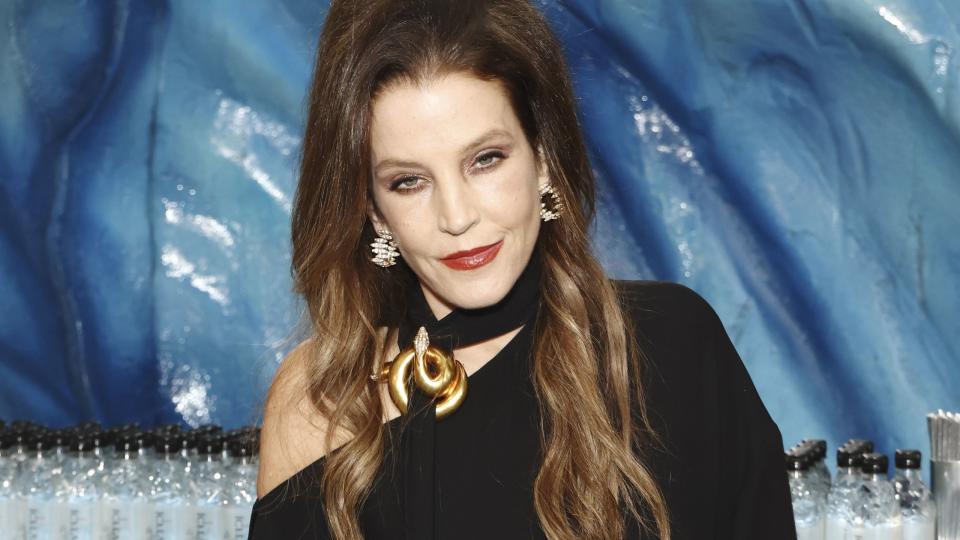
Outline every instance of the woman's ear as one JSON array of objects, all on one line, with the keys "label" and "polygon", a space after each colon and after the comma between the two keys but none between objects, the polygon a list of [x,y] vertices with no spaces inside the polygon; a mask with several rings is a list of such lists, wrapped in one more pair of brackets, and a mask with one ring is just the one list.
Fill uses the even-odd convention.
[{"label": "woman's ear", "polygon": [[538,186],[548,185],[551,183],[550,180],[549,170],[545,156],[542,144],[538,144],[537,149],[537,160],[538,182]]},{"label": "woman's ear", "polygon": [[386,227],[385,222],[372,202],[367,204],[367,214],[377,234],[385,231],[389,231],[389,227]]}]

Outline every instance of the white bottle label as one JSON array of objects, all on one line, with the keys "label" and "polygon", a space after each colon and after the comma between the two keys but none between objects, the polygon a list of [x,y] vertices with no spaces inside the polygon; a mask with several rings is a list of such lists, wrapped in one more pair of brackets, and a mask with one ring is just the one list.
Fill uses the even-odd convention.
[{"label": "white bottle label", "polygon": [[105,499],[101,506],[101,528],[104,540],[150,540],[150,525],[152,517],[149,504],[141,501],[129,501],[113,499]]},{"label": "white bottle label", "polygon": [[51,538],[61,538],[65,536],[62,525],[64,521],[63,516],[64,510],[60,504],[55,501],[33,498],[28,498],[26,516],[27,524],[27,540],[47,540]]},{"label": "white bottle label", "polygon": [[24,539],[27,533],[26,522],[26,504],[23,498],[17,497],[13,497],[3,500],[2,506],[4,514],[0,514],[0,531],[11,534],[11,538],[18,540]]},{"label": "white bottle label", "polygon": [[197,505],[195,509],[196,522],[195,536],[196,540],[222,540],[224,536],[222,522],[222,515],[220,507],[209,505]]},{"label": "white bottle label", "polygon": [[152,504],[142,499],[138,499],[129,504],[130,512],[130,521],[133,534],[132,540],[150,540],[152,536],[152,519],[153,515],[152,508]]},{"label": "white bottle label", "polygon": [[825,534],[825,540],[845,540],[845,532],[847,525],[846,521],[843,517],[832,515],[826,519]]},{"label": "white bottle label", "polygon": [[180,536],[175,535],[174,530],[176,526],[176,520],[177,516],[170,504],[161,503],[155,503],[153,513],[153,522],[152,527],[154,540],[171,540],[175,539],[180,540]]},{"label": "white bottle label", "polygon": [[904,520],[903,525],[903,540],[935,540],[934,520],[927,518],[925,519],[914,519]]},{"label": "white bottle label", "polygon": [[120,501],[113,499],[103,499],[100,506],[101,538],[104,540],[117,540],[130,537],[129,522],[129,517],[124,510],[124,506]]},{"label": "white bottle label", "polygon": [[196,540],[195,528],[196,518],[193,506],[186,504],[174,504],[166,503],[155,503],[153,510],[153,531],[155,540]]},{"label": "white bottle label", "polygon": [[844,540],[864,540],[868,537],[866,535],[866,530],[861,523],[853,524],[848,523],[845,530],[844,536]]},{"label": "white bottle label", "polygon": [[882,526],[868,527],[864,529],[864,540],[902,540],[902,528],[900,524],[897,524],[892,526]]},{"label": "white bottle label", "polygon": [[250,521],[252,510],[252,505],[245,505],[243,506],[231,506],[224,509],[227,532],[225,536],[228,540],[246,540],[248,537]]},{"label": "white bottle label", "polygon": [[824,532],[824,524],[822,518],[813,522],[807,523],[796,523],[796,529],[798,540],[822,540]]},{"label": "white bottle label", "polygon": [[66,538],[69,540],[94,540],[95,536],[94,532],[99,530],[97,522],[97,506],[93,500],[84,500],[82,501],[75,501],[68,504],[66,530]]}]

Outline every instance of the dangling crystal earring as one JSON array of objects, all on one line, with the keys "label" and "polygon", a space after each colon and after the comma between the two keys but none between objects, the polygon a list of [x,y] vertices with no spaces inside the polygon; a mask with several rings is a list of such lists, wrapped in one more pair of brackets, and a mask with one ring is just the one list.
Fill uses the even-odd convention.
[{"label": "dangling crystal earring", "polygon": [[[559,218],[564,207],[563,203],[559,195],[553,187],[549,184],[542,184],[538,189],[540,196],[540,216],[543,221],[549,221]],[[543,197],[545,195],[549,195],[553,209],[547,209],[547,204]]]},{"label": "dangling crystal earring", "polygon": [[396,264],[396,258],[399,256],[398,245],[389,232],[379,232],[378,230],[376,239],[370,244],[374,257],[370,260],[381,267],[386,268]]}]

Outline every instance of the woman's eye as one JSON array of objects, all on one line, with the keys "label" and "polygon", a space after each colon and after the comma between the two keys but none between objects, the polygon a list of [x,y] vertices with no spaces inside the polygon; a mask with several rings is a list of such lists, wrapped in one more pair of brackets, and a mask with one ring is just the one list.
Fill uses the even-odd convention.
[{"label": "woman's eye", "polygon": [[[422,178],[414,176],[409,176],[396,179],[389,184],[389,191],[409,192],[413,192],[417,191],[423,187],[425,183]],[[491,151],[480,155],[476,158],[475,162],[480,170],[489,169],[495,166],[498,162],[506,157],[501,151]]]},{"label": "woman's eye", "polygon": [[398,179],[391,183],[390,188],[391,191],[411,191],[417,189],[420,178],[411,176]]},{"label": "woman's eye", "polygon": [[476,163],[482,168],[489,168],[494,164],[501,159],[505,157],[502,152],[496,151],[492,151],[481,155],[477,158]]}]

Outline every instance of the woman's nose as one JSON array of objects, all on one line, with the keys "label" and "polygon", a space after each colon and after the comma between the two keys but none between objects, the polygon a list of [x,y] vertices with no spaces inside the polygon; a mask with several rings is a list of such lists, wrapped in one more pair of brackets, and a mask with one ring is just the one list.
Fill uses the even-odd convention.
[{"label": "woman's nose", "polygon": [[459,177],[451,177],[445,182],[438,182],[438,187],[435,191],[435,205],[437,212],[438,226],[442,231],[452,235],[461,235],[470,229],[479,219],[479,212],[475,198],[465,180]]}]

